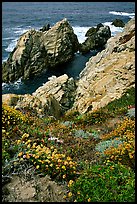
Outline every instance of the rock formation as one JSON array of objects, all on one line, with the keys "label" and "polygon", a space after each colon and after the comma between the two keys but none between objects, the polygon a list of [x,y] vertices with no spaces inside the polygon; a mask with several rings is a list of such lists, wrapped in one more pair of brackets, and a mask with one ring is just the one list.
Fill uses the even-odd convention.
[{"label": "rock formation", "polygon": [[54,116],[52,117],[58,118],[62,115],[63,111],[64,111],[59,103],[55,98],[54,96],[50,94],[46,94],[43,96],[39,98],[30,94],[21,95],[11,94],[3,94],[2,97],[2,103],[13,107],[18,110],[19,110],[24,113],[28,112],[26,111],[31,111],[32,116],[33,115],[37,115],[39,117]]},{"label": "rock formation", "polygon": [[79,44],[78,41],[77,37],[74,33],[72,28],[69,23],[66,19],[63,19],[63,20],[57,23],[51,28],[47,31],[41,32],[43,31],[30,30],[23,34],[19,39],[17,43],[17,45],[11,53],[7,61],[3,63],[2,70],[2,81],[5,82],[12,82],[17,80],[21,77],[24,79],[28,79],[41,73],[45,70],[52,67],[53,68],[61,64],[68,62],[72,58],[74,54],[78,49]]},{"label": "rock formation", "polygon": [[72,105],[74,102],[76,86],[75,82],[73,78],[70,78],[65,74],[59,77],[53,76],[48,79],[51,79],[42,86],[37,89],[32,95],[35,96],[40,99],[45,97],[45,95],[50,94],[54,96],[55,98],[64,109],[64,110],[68,110]]},{"label": "rock formation", "polygon": [[124,27],[125,25],[125,23],[120,19],[116,19],[112,22],[112,26],[113,25],[116,27]]},{"label": "rock formation", "polygon": [[[65,111],[71,109],[77,110],[81,114],[89,111],[93,111],[108,104],[110,102],[121,97],[125,93],[127,89],[135,85],[135,19],[131,19],[124,28],[123,32],[119,33],[115,36],[107,40],[106,48],[95,56],[90,58],[86,65],[85,69],[80,73],[80,77],[76,84],[75,80],[72,78],[70,78],[65,74],[59,77],[54,76],[50,77],[48,82],[47,82],[42,86],[37,89],[32,95],[28,94],[22,95],[18,95],[13,94],[9,95],[2,95],[3,102],[13,106],[17,109],[29,109],[33,111],[40,116],[46,116],[51,115],[57,118]],[[57,43],[57,52],[54,52],[52,45],[55,43],[53,42],[48,44],[44,39],[49,38],[49,34],[50,30],[53,32],[53,28],[48,31],[42,33],[44,33],[42,42],[47,51],[47,55],[51,54],[51,60],[54,53],[56,60],[60,56],[59,51],[61,49],[59,45],[60,41],[56,41]],[[19,53],[15,51],[12,57],[16,58],[15,52],[19,63],[20,61],[21,49]],[[100,24],[99,30],[104,27]],[[57,31],[60,26],[56,25]],[[35,35],[36,31],[31,31]],[[44,38],[44,35],[48,37]],[[62,59],[59,60],[61,63]]]},{"label": "rock formation", "polygon": [[21,95],[11,94],[3,94],[2,98],[2,102],[7,105],[12,106],[19,110],[23,111],[29,110],[40,117],[47,116],[54,116],[55,118],[59,118],[64,112],[65,111],[72,107],[72,106],[74,102],[76,86],[75,82],[73,78],[70,78],[65,74],[59,77],[54,76],[50,77],[48,82],[47,82],[42,86],[37,89],[34,93],[30,94]]},{"label": "rock formation", "polygon": [[99,49],[103,48],[107,41],[111,36],[111,32],[109,26],[103,26],[103,24],[98,24],[96,28],[93,27],[89,29],[85,35],[88,38],[85,40],[86,41],[81,44],[80,45],[79,51],[83,54],[88,53],[90,50]]},{"label": "rock formation", "polygon": [[124,92],[129,88],[135,85],[135,19],[130,20],[124,28],[123,32],[118,34],[114,37],[112,37],[108,40],[106,45],[106,49],[99,53],[95,56],[90,58],[86,65],[84,69],[80,74],[80,79],[78,82],[77,86],[75,102],[73,108],[77,110],[81,113],[84,113],[90,110],[93,111],[108,104],[110,102],[121,97]]}]

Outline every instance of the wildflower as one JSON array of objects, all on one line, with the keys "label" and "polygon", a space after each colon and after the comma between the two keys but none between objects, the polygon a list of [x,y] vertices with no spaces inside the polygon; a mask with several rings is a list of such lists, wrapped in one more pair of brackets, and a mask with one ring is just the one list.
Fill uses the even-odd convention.
[{"label": "wildflower", "polygon": [[68,187],[70,187],[74,181],[72,180],[70,180],[68,184]]},{"label": "wildflower", "polygon": [[62,176],[64,180],[66,178],[66,174]]},{"label": "wildflower", "polygon": [[71,197],[72,196],[72,192],[69,192],[68,195],[68,197]]},{"label": "wildflower", "polygon": [[30,157],[30,155],[28,154],[26,154],[26,158],[29,159]]},{"label": "wildflower", "polygon": [[92,200],[89,198],[88,201],[89,202]]},{"label": "wildflower", "polygon": [[37,169],[41,166],[37,165],[36,168]]},{"label": "wildflower", "polygon": [[23,152],[20,152],[18,155],[19,157],[23,155]]},{"label": "wildflower", "polygon": [[29,144],[28,143],[27,148],[30,148],[32,146]]},{"label": "wildflower", "polygon": [[65,195],[64,194],[63,199],[66,199],[68,197]]},{"label": "wildflower", "polygon": [[67,160],[70,161],[72,159],[69,157],[67,157]]},{"label": "wildflower", "polygon": [[66,170],[66,168],[63,164],[62,169]]},{"label": "wildflower", "polygon": [[53,167],[53,164],[50,164],[50,167]]},{"label": "wildflower", "polygon": [[17,144],[20,144],[21,142],[21,140],[17,140]]},{"label": "wildflower", "polygon": [[26,158],[26,155],[23,155],[23,158]]}]

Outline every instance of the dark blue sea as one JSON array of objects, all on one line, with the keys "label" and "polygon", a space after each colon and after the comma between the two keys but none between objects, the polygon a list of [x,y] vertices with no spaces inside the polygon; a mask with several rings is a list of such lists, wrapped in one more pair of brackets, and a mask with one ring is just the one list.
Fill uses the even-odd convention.
[{"label": "dark blue sea", "polygon": [[[84,42],[85,38],[85,34],[87,30],[91,27],[95,26],[100,23],[110,26],[112,36],[116,35],[117,32],[122,32],[123,28],[116,27],[111,25],[112,21],[118,18],[122,20],[126,23],[135,16],[135,2],[2,2],[2,61],[6,61],[10,53],[14,48],[20,35],[32,28],[38,30],[48,23],[52,26],[64,18],[68,18],[67,19],[73,28],[75,33],[77,36],[80,43]],[[90,57],[96,54],[96,52],[91,52],[86,55],[81,55],[78,53],[76,53],[74,59],[69,63],[59,72],[48,71],[43,75],[38,78],[24,82],[20,79],[13,83],[8,84],[4,83],[2,85],[2,93],[15,93],[19,94],[32,93],[40,86],[44,83],[48,81],[48,77],[54,75],[59,76],[65,73],[70,77],[77,78],[84,67],[86,63]]]}]

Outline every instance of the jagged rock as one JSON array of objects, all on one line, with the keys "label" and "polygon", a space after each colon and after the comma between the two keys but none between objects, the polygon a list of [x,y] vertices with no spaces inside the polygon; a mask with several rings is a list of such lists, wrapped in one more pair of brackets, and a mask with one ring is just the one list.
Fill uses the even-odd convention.
[{"label": "jagged rock", "polygon": [[44,32],[49,30],[50,28],[50,24],[47,24],[43,26],[40,30],[40,31]]},{"label": "jagged rock", "polygon": [[79,44],[77,37],[74,33],[72,28],[67,20],[68,19],[63,19],[63,20],[55,24],[52,28],[47,31],[42,32],[34,30],[30,30],[23,34],[18,40],[17,45],[11,53],[7,61],[3,63],[2,68],[2,82],[12,82],[17,80],[21,77],[24,79],[28,79],[33,77],[52,67],[52,68],[56,67],[61,64],[68,62],[72,58],[74,54],[78,49]]},{"label": "jagged rock", "polygon": [[3,103],[14,107],[19,110],[23,112],[29,110],[34,114],[41,117],[46,116],[54,116],[55,118],[59,118],[64,112],[65,111],[72,107],[72,106],[74,102],[76,86],[75,82],[73,78],[70,78],[65,74],[59,77],[54,76],[50,77],[49,76],[49,81],[44,84],[43,86],[39,87],[36,91],[31,94],[20,95],[12,94],[4,94],[2,97],[2,101]]},{"label": "jagged rock", "polygon": [[124,27],[125,25],[125,23],[120,19],[116,19],[112,22],[112,26],[113,25],[117,27]]},{"label": "jagged rock", "polygon": [[76,96],[73,108],[77,110],[81,113],[84,113],[89,111],[93,111],[108,104],[110,102],[121,97],[129,87],[135,86],[135,19],[130,20],[124,28],[124,31],[118,34],[114,37],[112,37],[107,41],[106,48],[95,56],[90,58],[86,65],[84,69],[80,74],[80,78],[77,84]]},{"label": "jagged rock", "polygon": [[68,22],[66,18],[59,22],[48,31],[43,33],[43,42],[49,58],[49,62],[51,67],[67,62],[73,57],[74,53],[78,51],[78,49],[79,45],[77,37],[74,33],[73,29]]},{"label": "jagged rock", "polygon": [[88,30],[85,36],[89,37],[85,40],[85,42],[81,44],[80,43],[79,50],[82,54],[88,53],[90,50],[99,49],[103,48],[107,41],[111,36],[111,32],[109,26],[103,26],[102,24],[98,24],[96,29],[93,27]]},{"label": "jagged rock", "polygon": [[2,97],[2,103],[7,105],[12,106],[14,107],[17,103],[20,98],[21,95],[13,94],[3,94]]},{"label": "jagged rock", "polygon": [[85,36],[88,37],[92,36],[94,34],[98,31],[100,27],[104,27],[103,24],[102,25],[101,23],[96,26],[98,27],[92,27],[86,32]]},{"label": "jagged rock", "polygon": [[[24,171],[25,171],[24,175],[16,176],[12,176],[12,180],[1,189],[7,191],[2,193],[4,193],[4,197],[3,202],[63,202],[67,201],[62,197],[67,193],[67,188],[62,185],[58,185],[56,182],[51,180],[51,178],[47,175],[45,176],[40,178],[39,176],[35,175],[34,174],[34,170],[33,168],[31,173],[30,171],[25,169]],[[29,180],[25,174],[25,173],[30,176],[30,179]],[[5,190],[4,188],[5,186]]]},{"label": "jagged rock", "polygon": [[59,118],[62,114],[62,109],[60,105],[56,99],[55,99],[53,95],[46,95],[46,94],[42,97],[39,98],[35,96],[28,94],[26,94],[22,96],[22,97],[17,103],[15,107],[15,109],[22,110],[20,111],[30,110],[32,113],[33,114],[37,115],[38,117],[53,116],[56,118]]},{"label": "jagged rock", "polygon": [[54,96],[55,98],[59,103],[65,110],[71,108],[72,105],[74,101],[75,95],[76,86],[75,82],[73,78],[70,78],[65,74],[58,77],[55,76],[48,78],[51,79],[42,86],[37,89],[32,95],[36,97],[41,99],[42,98],[46,96],[44,95],[50,94]]},{"label": "jagged rock", "polygon": [[29,94],[22,95],[12,94],[3,94],[2,97],[2,103],[13,107],[17,110],[19,110],[24,113],[29,110],[33,114],[37,115],[38,117],[51,116],[55,116],[53,117],[58,118],[62,115],[63,111],[63,110],[59,103],[55,98],[53,95],[50,95],[46,94],[43,96],[42,96],[39,98],[35,96],[33,96]]}]

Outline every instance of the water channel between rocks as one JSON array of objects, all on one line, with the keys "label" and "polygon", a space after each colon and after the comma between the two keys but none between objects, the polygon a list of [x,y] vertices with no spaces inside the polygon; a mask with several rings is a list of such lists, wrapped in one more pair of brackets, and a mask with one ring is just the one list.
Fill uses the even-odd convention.
[{"label": "water channel between rocks", "polygon": [[37,88],[41,86],[48,81],[48,77],[50,77],[53,75],[57,76],[57,77],[61,75],[66,74],[70,77],[72,77],[75,79],[77,79],[78,78],[81,71],[85,68],[86,64],[91,56],[95,56],[97,53],[97,51],[91,51],[87,54],[83,55],[79,53],[76,53],[73,59],[69,62],[64,65],[58,67],[58,69],[50,69],[38,76],[32,79],[26,80],[28,81],[23,81],[19,80],[13,83],[8,83],[10,84],[3,83],[2,88],[2,94],[10,93],[21,94],[30,94],[34,92]]}]

